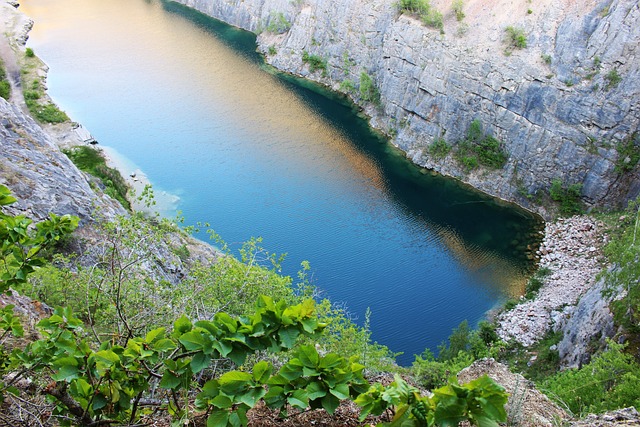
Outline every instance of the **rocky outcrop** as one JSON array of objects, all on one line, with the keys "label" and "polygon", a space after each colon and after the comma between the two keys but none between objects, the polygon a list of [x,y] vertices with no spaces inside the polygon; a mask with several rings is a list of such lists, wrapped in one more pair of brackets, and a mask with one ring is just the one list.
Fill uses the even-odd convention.
[{"label": "rocky outcrop", "polygon": [[[615,165],[630,159],[622,158],[615,146],[635,136],[640,120],[640,65],[637,49],[640,38],[640,6],[633,0],[572,2],[544,0],[533,4],[503,0],[469,0],[464,2],[465,19],[457,22],[448,1],[437,0],[430,3],[444,14],[444,35],[413,18],[398,13],[393,0],[176,0],[206,14],[257,33],[259,47],[273,66],[346,91],[350,84],[357,88],[363,71],[373,78],[381,95],[380,108],[362,101],[356,88],[350,93],[371,117],[372,125],[392,135],[392,139],[414,162],[469,183],[486,192],[544,213],[528,196],[547,189],[555,178],[567,184],[582,184],[583,199],[591,206],[613,206],[640,194],[640,166],[622,174]],[[502,170],[466,172],[451,156],[440,160],[430,156],[428,147],[439,137],[453,145],[463,137],[469,124],[477,118],[487,132],[502,141],[510,159]],[[527,48],[505,53],[505,27],[523,28],[527,36]],[[303,58],[305,52],[326,61],[326,72],[312,71]],[[289,22],[274,33],[263,30],[276,28],[275,22]]]},{"label": "rocky outcrop", "polygon": [[616,332],[613,315],[608,307],[612,297],[602,297],[605,284],[604,280],[601,280],[584,294],[577,305],[565,308],[560,315],[554,329],[562,331],[564,337],[557,346],[562,368],[577,368],[589,362],[592,354],[605,347],[606,339],[614,336]]},{"label": "rocky outcrop", "polygon": [[100,215],[106,218],[113,218],[126,212],[119,203],[101,193],[94,192],[87,179],[59,149],[52,140],[31,117],[23,113],[21,109],[0,98],[0,184],[8,186],[19,201],[8,210],[22,213],[38,221],[47,218],[50,211],[59,215],[70,214],[80,217],[83,224],[95,219],[95,210],[99,206]]}]

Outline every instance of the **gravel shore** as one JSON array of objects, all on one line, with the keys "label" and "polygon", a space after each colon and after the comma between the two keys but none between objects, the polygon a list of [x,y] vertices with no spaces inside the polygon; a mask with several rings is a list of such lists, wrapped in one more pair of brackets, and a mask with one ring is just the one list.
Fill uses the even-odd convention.
[{"label": "gravel shore", "polygon": [[543,279],[544,283],[537,296],[532,300],[523,301],[511,310],[501,313],[498,318],[498,335],[505,340],[515,340],[525,346],[530,346],[543,337],[550,329],[556,312],[560,312],[566,305],[575,305],[581,296],[596,283],[595,277],[603,269],[602,249],[606,242],[603,224],[588,216],[576,216],[568,218],[561,218],[545,225],[545,237],[538,252],[540,259],[539,268],[550,268],[551,273]]}]

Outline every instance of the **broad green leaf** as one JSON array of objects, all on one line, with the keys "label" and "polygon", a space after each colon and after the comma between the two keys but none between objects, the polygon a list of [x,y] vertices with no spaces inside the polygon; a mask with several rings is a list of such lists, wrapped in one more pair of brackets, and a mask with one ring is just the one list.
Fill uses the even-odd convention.
[{"label": "broad green leaf", "polygon": [[246,404],[250,408],[254,407],[259,400],[266,394],[266,390],[262,387],[254,387],[238,396],[236,396],[242,403]]},{"label": "broad green leaf", "polygon": [[340,383],[342,384],[337,384],[335,387],[330,389],[330,393],[339,399],[342,400],[349,398],[349,386],[345,383]]},{"label": "broad green leaf", "polygon": [[95,411],[104,408],[109,403],[108,401],[102,393],[97,393],[94,397],[92,405],[92,409]]},{"label": "broad green leaf", "polygon": [[309,384],[306,389],[308,396],[310,400],[314,400],[322,397],[326,395],[328,393],[327,392],[322,383],[313,381]]},{"label": "broad green leaf", "polygon": [[231,333],[235,333],[237,329],[237,322],[230,316],[227,313],[221,312],[215,315],[214,319],[221,327],[225,327]]},{"label": "broad green leaf", "polygon": [[272,371],[271,365],[265,361],[260,361],[254,365],[253,370],[253,379],[258,383],[264,384],[268,380],[271,375]]},{"label": "broad green leaf", "polygon": [[64,365],[60,367],[59,371],[51,377],[56,381],[66,381],[68,382],[74,379],[78,378],[79,371],[77,366],[71,365]]},{"label": "broad green leaf", "polygon": [[329,414],[333,414],[334,413],[336,408],[338,407],[340,402],[338,398],[331,394],[328,394],[321,399],[322,406]]},{"label": "broad green leaf", "polygon": [[151,348],[158,352],[164,352],[173,350],[177,347],[174,341],[170,339],[166,338],[157,341],[151,344]]},{"label": "broad green leaf", "polygon": [[475,420],[478,427],[499,427],[499,423],[493,419],[489,416],[477,416],[473,418]]},{"label": "broad green leaf", "polygon": [[227,427],[229,419],[229,412],[226,410],[213,410],[209,416],[207,420],[207,427]]},{"label": "broad green leaf", "polygon": [[287,398],[287,402],[292,406],[303,410],[307,408],[309,404],[309,398],[305,390],[295,390],[292,395]]},{"label": "broad green leaf", "polygon": [[169,371],[165,371],[163,376],[160,382],[160,387],[167,389],[173,389],[177,387],[181,384],[181,380]]},{"label": "broad green leaf", "polygon": [[440,402],[436,407],[434,418],[436,424],[442,427],[457,427],[461,421],[466,420],[465,411],[467,407],[466,402],[462,399],[455,399],[457,400],[452,400],[445,403]]},{"label": "broad green leaf", "polygon": [[178,339],[187,351],[202,351],[206,344],[206,340],[201,331],[197,330],[191,330],[190,332],[186,332]]},{"label": "broad green leaf", "polygon": [[192,359],[190,363],[192,372],[196,374],[209,366],[211,360],[209,356],[201,352],[195,354]]},{"label": "broad green leaf", "polygon": [[324,369],[331,369],[340,366],[344,362],[344,358],[343,358],[337,354],[333,353],[329,353],[320,359],[319,366]]},{"label": "broad green leaf", "polygon": [[149,344],[155,341],[164,337],[165,328],[158,328],[148,332],[146,335],[145,340],[146,343]]},{"label": "broad green leaf", "polygon": [[293,365],[290,363],[281,367],[279,375],[290,381],[292,381],[302,376],[303,375],[303,371],[302,367]]},{"label": "broad green leaf", "polygon": [[300,331],[294,328],[283,328],[278,331],[278,335],[282,343],[282,347],[289,349],[293,347],[296,339],[299,335]]},{"label": "broad green leaf", "polygon": [[224,392],[229,394],[234,395],[247,388],[251,383],[252,378],[251,374],[245,372],[235,371],[231,371],[222,375],[218,380],[220,387]]},{"label": "broad green leaf", "polygon": [[226,409],[231,408],[234,403],[232,399],[224,394],[220,394],[211,399],[211,404],[216,407],[222,409]]},{"label": "broad green leaf", "polygon": [[318,366],[319,362],[319,356],[317,351],[314,346],[310,345],[301,346],[296,353],[296,357],[307,367],[314,368]]},{"label": "broad green leaf", "polygon": [[190,320],[184,315],[177,319],[174,323],[174,334],[175,336],[179,336],[188,332],[192,329],[192,324]]}]

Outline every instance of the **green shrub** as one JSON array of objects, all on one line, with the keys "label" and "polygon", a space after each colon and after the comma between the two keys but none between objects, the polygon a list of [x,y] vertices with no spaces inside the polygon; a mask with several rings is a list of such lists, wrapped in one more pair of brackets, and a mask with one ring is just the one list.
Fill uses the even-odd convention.
[{"label": "green shrub", "polygon": [[581,199],[582,184],[574,184],[567,186],[564,185],[560,179],[554,179],[549,190],[549,194],[552,200],[558,203],[560,215],[569,216],[584,213],[584,206]]},{"label": "green shrub", "polygon": [[436,138],[433,143],[429,147],[429,154],[434,158],[439,160],[445,158],[450,152],[452,148],[443,138]]},{"label": "green shrub", "polygon": [[27,47],[25,51],[25,56],[29,58],[31,58],[35,56],[35,54],[32,48],[28,47]]},{"label": "green shrub", "polygon": [[505,28],[507,48],[510,52],[512,48],[523,49],[527,47],[527,38],[525,34],[523,29],[511,26]]},{"label": "green shrub", "polygon": [[374,81],[367,73],[363,71],[360,76],[360,85],[359,90],[362,100],[370,102],[376,105],[380,105],[380,95]]},{"label": "green shrub", "polygon": [[619,74],[617,70],[618,69],[613,69],[603,77],[607,80],[607,83],[605,87],[605,90],[609,90],[615,87],[621,82],[622,78]]},{"label": "green shrub", "polygon": [[439,29],[442,33],[443,29],[443,18],[442,13],[431,7],[429,0],[398,0],[397,7],[400,12],[409,14],[421,20],[426,25],[430,27]]},{"label": "green shrub", "polygon": [[619,173],[625,173],[633,170],[640,160],[640,134],[636,132],[626,139],[618,144],[616,148],[618,153],[618,156],[615,165],[615,171]]},{"label": "green shrub", "polygon": [[464,19],[465,15],[463,11],[464,5],[464,0],[454,0],[452,4],[452,8],[455,14],[457,21],[460,22]]},{"label": "green shrub", "polygon": [[312,73],[318,70],[322,70],[322,75],[326,77],[327,71],[327,61],[321,57],[316,55],[310,55],[306,50],[303,51],[302,62],[309,64],[309,68]]},{"label": "green shrub", "polygon": [[277,54],[276,46],[272,45],[268,47],[268,54],[272,56]]},{"label": "green shrub", "polygon": [[355,91],[355,86],[353,82],[349,79],[344,79],[340,84],[340,90],[345,93],[354,93]]},{"label": "green shrub", "polygon": [[574,415],[579,417],[592,413],[598,413],[631,406],[640,407],[640,366],[631,355],[624,353],[625,345],[609,341],[607,350],[593,358],[591,362],[581,368],[562,371],[543,382],[543,386],[549,396],[568,408]]},{"label": "green shrub", "polygon": [[26,104],[30,111],[39,122],[44,123],[62,123],[69,120],[69,117],[55,105],[51,103],[41,104],[37,102],[33,99],[25,99]]},{"label": "green shrub", "polygon": [[131,211],[131,205],[127,198],[129,188],[125,180],[116,169],[108,167],[105,160],[100,151],[88,146],[80,146],[64,150],[63,151],[79,169],[99,178],[105,186],[105,193],[117,200],[127,209]]},{"label": "green shrub", "polygon": [[420,18],[428,13],[430,9],[430,4],[428,0],[399,0],[397,6],[400,12],[402,12],[414,15]]},{"label": "green shrub", "polygon": [[281,34],[287,32],[291,27],[291,23],[287,19],[282,12],[274,13],[276,12],[271,12],[266,30],[271,33],[277,34]]},{"label": "green shrub", "polygon": [[11,95],[11,89],[10,84],[8,81],[4,80],[0,80],[0,97],[4,98],[5,100],[9,100]]},{"label": "green shrub", "polygon": [[464,166],[467,171],[473,170],[481,165],[493,169],[500,169],[506,164],[508,157],[500,141],[493,137],[484,134],[480,120],[473,120],[470,125],[465,139],[457,144],[455,155],[459,162]]}]

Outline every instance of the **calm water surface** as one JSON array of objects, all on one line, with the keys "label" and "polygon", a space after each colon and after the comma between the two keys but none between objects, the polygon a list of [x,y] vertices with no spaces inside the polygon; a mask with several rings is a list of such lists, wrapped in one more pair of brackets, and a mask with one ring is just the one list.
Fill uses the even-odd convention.
[{"label": "calm water surface", "polygon": [[131,167],[145,171],[157,193],[166,192],[177,197],[169,210],[181,210],[189,222],[208,221],[227,242],[238,243],[261,235],[268,250],[288,253],[283,272],[294,275],[303,259],[311,262],[314,282],[335,302],[344,302],[360,321],[369,306],[374,339],[405,355],[399,361],[409,364],[413,354],[438,345],[464,318],[476,323],[496,303],[521,290],[528,265],[524,248],[538,226],[536,219],[522,211],[500,203],[449,180],[429,174],[406,161],[403,155],[370,131],[353,106],[314,86],[266,71],[261,59],[255,52],[255,37],[183,8],[155,0],[25,0],[20,8],[37,22],[28,43],[51,68],[48,81],[51,96],[75,120],[84,124],[101,144],[115,150]]}]

